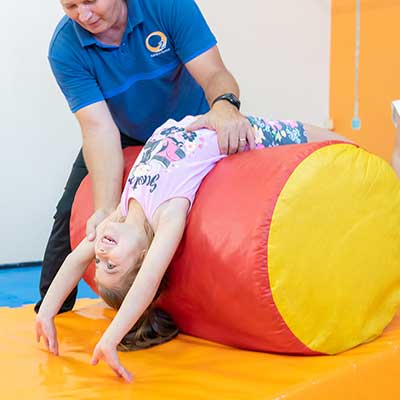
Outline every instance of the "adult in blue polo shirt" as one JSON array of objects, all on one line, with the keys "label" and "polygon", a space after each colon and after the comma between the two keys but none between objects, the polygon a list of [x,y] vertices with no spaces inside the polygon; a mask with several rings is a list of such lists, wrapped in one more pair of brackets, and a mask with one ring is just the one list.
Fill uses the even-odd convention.
[{"label": "adult in blue polo shirt", "polygon": [[[93,182],[95,212],[87,223],[87,233],[89,240],[94,240],[96,227],[118,204],[122,182],[123,161],[122,147],[143,144],[154,130],[169,118],[180,119],[187,115],[202,115],[188,130],[206,127],[217,130],[221,153],[243,151],[247,142],[254,148],[254,138],[248,122],[239,111],[239,89],[235,80],[223,64],[213,35],[194,0],[60,0],[66,15],[58,25],[51,41],[49,52],[49,59],[53,73],[72,111],[77,118],[81,127],[83,146],[74,164],[63,195],[57,206],[53,228],[45,251],[41,276],[40,289],[42,299],[64,260],[71,250],[69,242],[69,220],[73,198],[82,179],[89,172]],[[61,308],[61,312],[71,310],[77,294],[75,289]],[[37,312],[41,303],[41,299],[34,308]]]}]

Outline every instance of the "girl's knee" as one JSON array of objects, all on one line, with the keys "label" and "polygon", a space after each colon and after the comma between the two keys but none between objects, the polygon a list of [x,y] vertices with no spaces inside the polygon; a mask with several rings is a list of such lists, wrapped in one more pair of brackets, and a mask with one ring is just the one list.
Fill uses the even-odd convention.
[{"label": "girl's knee", "polygon": [[353,144],[351,140],[345,137],[339,135],[327,129],[319,127],[314,125],[303,123],[304,128],[309,142],[319,142],[333,140],[341,141]]}]

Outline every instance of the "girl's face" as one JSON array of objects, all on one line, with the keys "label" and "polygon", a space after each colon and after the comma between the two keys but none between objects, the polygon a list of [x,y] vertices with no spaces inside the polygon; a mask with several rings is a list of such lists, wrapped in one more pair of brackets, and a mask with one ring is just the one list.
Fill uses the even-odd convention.
[{"label": "girl's face", "polygon": [[126,223],[112,222],[108,222],[100,226],[96,235],[95,246],[95,254],[96,270],[95,279],[103,286],[108,287],[112,287],[117,285],[123,275],[136,265],[139,257],[143,257],[145,250],[143,246],[143,240],[140,235],[140,232],[135,225]]}]

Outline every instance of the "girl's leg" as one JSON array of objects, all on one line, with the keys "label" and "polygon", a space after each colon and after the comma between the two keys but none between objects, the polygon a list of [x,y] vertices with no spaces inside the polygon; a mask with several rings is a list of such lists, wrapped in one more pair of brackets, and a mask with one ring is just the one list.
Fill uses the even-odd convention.
[{"label": "girl's leg", "polygon": [[[338,135],[326,129],[311,125],[307,124],[303,124],[309,142],[319,142],[329,140],[337,140],[352,143],[352,141],[348,139]],[[395,145],[392,157],[392,166],[395,171],[400,179],[400,120],[396,130],[396,134]]]},{"label": "girl's leg", "polygon": [[248,119],[255,133],[255,139],[257,147],[272,147],[290,144],[297,144],[311,142],[320,142],[324,141],[335,140],[351,143],[353,142],[326,129],[296,121],[288,120],[269,120],[257,117],[249,116]]},{"label": "girl's leg", "polygon": [[329,130],[316,126],[308,124],[303,123],[304,128],[307,136],[308,142],[319,142],[331,140],[335,140],[342,141],[350,143],[352,143],[352,141],[346,138],[336,134]]},{"label": "girl's leg", "polygon": [[395,145],[392,157],[392,166],[395,171],[399,177],[400,179],[400,124],[398,124],[396,130],[396,134]]}]

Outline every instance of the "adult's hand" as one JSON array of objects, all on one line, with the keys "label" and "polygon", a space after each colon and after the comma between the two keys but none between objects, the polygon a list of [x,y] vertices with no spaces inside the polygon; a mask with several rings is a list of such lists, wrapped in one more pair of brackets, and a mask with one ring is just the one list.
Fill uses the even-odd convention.
[{"label": "adult's hand", "polygon": [[225,101],[218,101],[209,112],[201,116],[194,122],[185,129],[188,131],[193,131],[198,129],[205,128],[217,131],[218,137],[217,135],[220,152],[222,154],[233,154],[237,152],[244,152],[247,143],[252,151],[255,147],[255,139],[254,132],[248,120],[232,105]]},{"label": "adult's hand", "polygon": [[106,219],[111,213],[110,211],[102,209],[98,209],[100,210],[95,211],[92,215],[88,220],[86,226],[86,235],[88,240],[90,241],[94,241],[96,237],[96,229],[100,223]]},{"label": "adult's hand", "polygon": [[92,365],[97,365],[100,360],[105,361],[108,365],[114,372],[118,377],[122,377],[127,383],[131,382],[133,378],[131,373],[122,365],[119,359],[117,351],[116,346],[107,342],[101,339],[96,346],[94,350],[91,362]]}]

